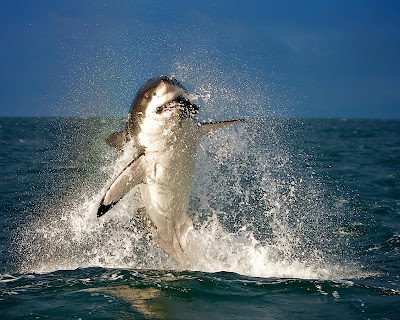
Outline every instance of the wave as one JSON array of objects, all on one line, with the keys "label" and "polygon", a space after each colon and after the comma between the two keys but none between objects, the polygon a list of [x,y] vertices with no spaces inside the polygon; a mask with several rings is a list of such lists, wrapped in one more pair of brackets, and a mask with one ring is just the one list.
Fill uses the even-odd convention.
[{"label": "wave", "polygon": [[[296,129],[297,123],[284,120],[264,120],[249,120],[245,125],[207,136],[200,144],[189,213],[193,218],[196,228],[189,234],[187,252],[191,262],[189,269],[210,272],[228,271],[250,276],[291,278],[330,279],[359,278],[367,274],[356,262],[348,245],[352,230],[345,199],[339,194],[330,194],[313,170],[308,154],[293,149],[293,136],[286,134]],[[73,123],[65,123],[60,125],[72,126],[70,139],[76,138],[85,139],[91,131],[95,131],[99,139],[89,150],[82,141],[77,151],[77,144],[63,143],[60,147],[63,158],[58,165],[59,170],[64,170],[64,180],[59,178],[53,182],[59,192],[51,201],[42,203],[18,232],[16,243],[20,271],[50,272],[55,270],[93,267],[150,269],[159,270],[180,270],[179,266],[171,259],[152,241],[135,213],[142,206],[138,192],[135,188],[102,219],[96,217],[97,207],[107,186],[131,159],[132,155],[128,151],[121,155],[107,149],[102,140],[110,126],[105,124],[105,132],[99,134],[96,120],[84,119],[85,127],[75,118]],[[70,181],[69,159],[84,172]],[[348,225],[347,232],[343,232],[343,225]],[[85,159],[80,164],[76,159]]]}]

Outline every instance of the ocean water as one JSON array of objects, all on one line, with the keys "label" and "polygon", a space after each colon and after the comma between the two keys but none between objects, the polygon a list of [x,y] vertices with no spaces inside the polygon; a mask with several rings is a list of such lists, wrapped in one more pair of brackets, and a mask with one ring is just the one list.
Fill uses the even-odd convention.
[{"label": "ocean water", "polygon": [[96,218],[97,207],[107,186],[130,159],[130,153],[118,154],[105,144],[104,139],[122,126],[124,120],[83,118],[0,118],[0,133],[0,319],[303,319],[324,318],[347,319],[400,319],[400,120],[301,119],[248,119],[245,123],[204,137],[199,147],[189,214],[193,217],[196,228],[189,236],[187,252],[192,262],[189,270],[183,270],[154,244],[141,225],[136,210],[142,205],[135,189],[101,219]]}]

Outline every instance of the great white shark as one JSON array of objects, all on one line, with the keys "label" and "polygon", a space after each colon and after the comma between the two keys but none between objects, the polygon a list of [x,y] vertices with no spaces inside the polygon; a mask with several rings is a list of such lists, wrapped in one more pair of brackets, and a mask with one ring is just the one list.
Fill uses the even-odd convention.
[{"label": "great white shark", "polygon": [[161,248],[169,255],[182,264],[187,263],[187,257],[184,250],[188,233],[193,227],[193,221],[187,213],[191,192],[197,146],[201,137],[212,131],[243,121],[244,119],[211,123],[199,123],[196,118],[199,108],[189,101],[189,95],[186,89],[173,77],[162,76],[148,80],[138,91],[134,99],[123,131],[112,134],[107,140],[108,144],[122,150],[127,142],[138,151],[133,160],[126,166],[109,187],[102,199],[96,215],[100,217],[108,211],[134,187],[139,184],[141,196],[144,203],[146,220],[153,236]]}]

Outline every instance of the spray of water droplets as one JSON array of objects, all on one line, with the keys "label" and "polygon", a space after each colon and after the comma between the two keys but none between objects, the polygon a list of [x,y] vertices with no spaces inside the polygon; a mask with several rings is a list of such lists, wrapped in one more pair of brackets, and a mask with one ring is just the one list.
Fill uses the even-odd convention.
[{"label": "spray of water droplets", "polygon": [[[310,166],[304,166],[307,157],[292,147],[300,143],[292,133],[301,123],[286,119],[288,100],[274,87],[273,82],[246,68],[236,70],[213,63],[211,58],[218,58],[219,52],[206,52],[195,46],[193,50],[181,54],[170,60],[163,73],[175,76],[192,92],[191,98],[201,107],[200,120],[223,120],[246,116],[246,122],[235,127],[213,133],[203,139],[199,146],[191,201],[189,212],[195,223],[195,230],[189,234],[187,249],[191,269],[213,272],[224,270],[254,276],[308,278],[338,278],[354,276],[356,272],[345,259],[344,240],[337,237],[338,221],[347,213],[338,211]],[[153,242],[142,225],[136,212],[142,206],[138,192],[135,188],[102,219],[96,219],[96,209],[107,187],[133,157],[134,148],[128,146],[122,156],[106,147],[104,140],[109,134],[122,128],[121,121],[86,119],[83,127],[79,119],[72,123],[70,133],[59,130],[63,143],[58,145],[54,154],[56,158],[62,155],[64,161],[59,161],[59,170],[64,172],[62,178],[54,179],[54,185],[58,186],[59,194],[49,201],[42,203],[31,218],[20,230],[17,241],[21,270],[47,271],[97,266],[121,268],[173,269],[181,268]],[[102,93],[95,95],[100,101],[90,104],[87,115],[94,115],[97,108],[107,109],[103,100],[104,88],[111,88],[107,81],[114,79],[113,85],[120,83],[125,88],[123,81],[133,70],[122,68],[110,57],[117,69],[101,67],[89,78],[88,71],[75,88],[80,88],[79,94],[71,93],[66,104],[80,104],[72,97],[84,97],[84,101],[95,92]],[[65,166],[68,161],[76,162],[76,167],[84,174],[69,173]],[[124,74],[116,78],[108,77],[107,72]],[[99,78],[105,81],[99,84]]]}]

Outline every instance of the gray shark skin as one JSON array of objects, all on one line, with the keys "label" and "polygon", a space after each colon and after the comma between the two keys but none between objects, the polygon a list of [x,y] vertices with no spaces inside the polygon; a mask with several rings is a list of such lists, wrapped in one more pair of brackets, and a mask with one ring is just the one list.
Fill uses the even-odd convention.
[{"label": "gray shark skin", "polygon": [[132,104],[124,130],[113,134],[107,139],[108,144],[120,150],[129,140],[138,151],[138,155],[132,161],[119,175],[110,186],[102,199],[96,215],[100,217],[108,211],[135,186],[139,185],[140,190],[145,209],[145,216],[150,223],[150,230],[160,247],[170,256],[183,265],[188,263],[184,249],[188,232],[193,228],[192,220],[187,213],[191,192],[197,146],[201,137],[210,132],[244,120],[237,120],[212,123],[199,123],[194,116],[198,113],[198,107],[189,101],[187,91],[176,79],[166,76],[162,76],[148,80],[138,91]]}]

